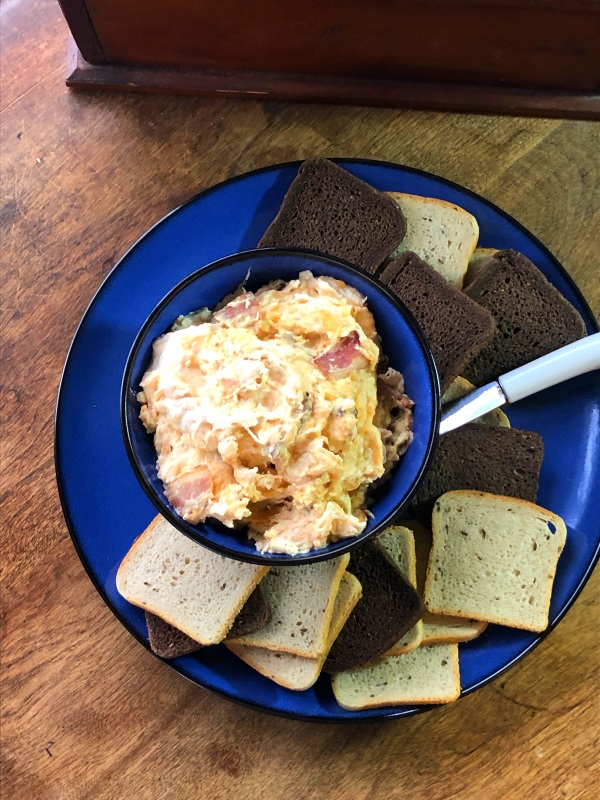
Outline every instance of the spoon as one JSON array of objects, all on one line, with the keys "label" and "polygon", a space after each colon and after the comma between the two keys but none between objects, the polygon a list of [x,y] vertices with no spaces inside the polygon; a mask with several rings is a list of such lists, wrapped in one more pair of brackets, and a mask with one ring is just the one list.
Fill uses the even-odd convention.
[{"label": "spoon", "polygon": [[451,403],[443,412],[440,427],[440,434],[444,434],[480,417],[493,410],[517,401],[569,379],[600,368],[600,333],[596,333],[572,343],[502,375],[497,380],[483,386]]}]

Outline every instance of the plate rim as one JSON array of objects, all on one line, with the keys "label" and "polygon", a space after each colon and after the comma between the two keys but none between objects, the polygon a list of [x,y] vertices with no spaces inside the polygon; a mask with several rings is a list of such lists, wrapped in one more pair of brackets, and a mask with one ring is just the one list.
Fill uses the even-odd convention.
[{"label": "plate rim", "polygon": [[[78,323],[69,346],[59,381],[54,419],[53,456],[55,477],[62,511],[73,546],[90,580],[103,601],[122,626],[150,653],[149,645],[123,617],[111,601],[103,586],[96,580],[87,557],[81,547],[66,501],[66,493],[60,468],[60,445],[59,441],[60,413],[66,380],[76,340],[90,313],[100,299],[106,287],[129,256],[139,245],[166,221],[200,199],[233,183],[261,173],[301,166],[305,158],[265,166],[229,177],[198,192],[171,210],[143,232],[121,256],[97,288]],[[354,164],[390,168],[414,174],[442,183],[486,205],[527,236],[545,255],[570,287],[596,332],[600,332],[600,326],[586,299],[572,277],[548,248],[520,222],[490,200],[472,190],[433,172],[388,161],[375,159],[334,157],[329,160],[342,164]],[[153,656],[190,682],[226,700],[257,711],[284,718],[326,724],[360,724],[416,715],[438,708],[439,705],[422,705],[407,709],[402,706],[389,708],[383,713],[365,716],[337,718],[277,710],[252,701],[236,697],[202,683],[189,675],[186,669],[159,657],[152,652]],[[583,590],[600,558],[600,541],[593,557],[576,587],[555,620],[520,653],[501,668],[461,693],[459,700],[488,684],[513,667],[549,636],[573,605]]]}]

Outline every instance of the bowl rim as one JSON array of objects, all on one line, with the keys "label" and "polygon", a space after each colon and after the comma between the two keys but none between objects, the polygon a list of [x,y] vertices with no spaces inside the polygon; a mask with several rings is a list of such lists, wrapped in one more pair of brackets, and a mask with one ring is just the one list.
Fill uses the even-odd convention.
[{"label": "bowl rim", "polygon": [[[120,424],[122,437],[129,462],[140,485],[159,513],[179,531],[195,542],[221,555],[235,560],[262,565],[283,566],[313,563],[340,556],[357,546],[375,537],[385,528],[393,524],[406,509],[424,477],[433,456],[438,439],[441,416],[441,391],[438,371],[428,342],[421,328],[411,312],[390,290],[373,275],[357,265],[308,248],[294,248],[270,247],[245,250],[214,261],[196,270],[178,283],[162,298],[148,316],[137,334],[127,357],[120,390]],[[128,418],[129,394],[134,362],[139,354],[145,337],[157,318],[176,296],[199,278],[237,262],[263,255],[273,257],[280,255],[296,255],[309,257],[345,270],[357,274],[368,282],[374,290],[387,298],[407,322],[419,344],[424,355],[433,397],[433,416],[431,428],[428,435],[424,457],[416,475],[401,501],[378,523],[367,533],[335,542],[336,548],[331,552],[327,547],[295,555],[283,554],[262,554],[258,550],[242,554],[211,540],[210,535],[202,534],[198,527],[186,522],[163,502],[156,493],[138,459]]]}]

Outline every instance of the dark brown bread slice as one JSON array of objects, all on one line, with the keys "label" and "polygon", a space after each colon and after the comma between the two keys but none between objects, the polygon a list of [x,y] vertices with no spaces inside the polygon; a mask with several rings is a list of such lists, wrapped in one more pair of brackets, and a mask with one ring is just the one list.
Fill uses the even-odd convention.
[{"label": "dark brown bread slice", "polygon": [[384,654],[420,619],[424,612],[424,605],[414,588],[403,576],[381,546],[374,542],[368,542],[352,551],[348,569],[361,582],[363,593],[330,650],[323,669],[329,673],[335,673],[359,667]]},{"label": "dark brown bread slice", "polygon": [[264,589],[259,585],[254,590],[237,616],[227,635],[226,640],[231,640],[241,636],[253,633],[266,627],[271,619],[271,609]]},{"label": "dark brown bread slice", "polygon": [[[150,645],[153,652],[162,658],[169,659],[189,654],[201,649],[202,645],[176,628],[150,612],[145,612]],[[267,625],[271,617],[271,611],[264,590],[257,585],[236,618],[227,636],[228,640],[260,630]]]},{"label": "dark brown bread slice", "polygon": [[201,649],[202,645],[176,628],[150,612],[146,611],[145,614],[150,646],[153,652],[160,657],[166,659],[170,659],[189,654]]},{"label": "dark brown bread slice", "polygon": [[309,159],[302,164],[285,197],[278,213],[259,243],[259,247],[295,247],[312,249],[344,259],[374,272],[387,256],[400,244],[406,232],[406,222],[403,214],[392,198],[369,185],[327,159]]},{"label": "dark brown bread slice", "polygon": [[496,329],[490,313],[451,285],[414,253],[408,251],[401,254],[390,262],[379,278],[394,292],[413,314],[429,342],[440,377],[442,392],[448,387],[454,378],[463,373],[463,369],[492,338]]},{"label": "dark brown bread slice", "polygon": [[435,501],[444,493],[454,490],[476,490],[535,502],[536,498],[543,455],[543,441],[541,435],[530,431],[471,423],[441,436],[432,462],[412,501],[414,513],[429,527]]},{"label": "dark brown bread slice", "polygon": [[464,371],[463,375],[476,385],[484,384],[513,369],[585,336],[586,330],[584,321],[576,310],[545,277],[531,261],[519,252],[510,249],[496,252],[472,283],[465,290],[467,295],[490,311],[496,322],[496,332],[492,340],[471,362]]}]

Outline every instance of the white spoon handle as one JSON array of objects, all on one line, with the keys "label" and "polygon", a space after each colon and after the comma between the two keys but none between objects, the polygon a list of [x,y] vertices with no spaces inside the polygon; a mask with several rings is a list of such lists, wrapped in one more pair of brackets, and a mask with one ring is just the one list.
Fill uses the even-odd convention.
[{"label": "white spoon handle", "polygon": [[508,402],[512,403],[564,381],[590,371],[600,368],[600,333],[597,333],[572,343],[509,372],[499,377],[498,381],[507,398]]}]

